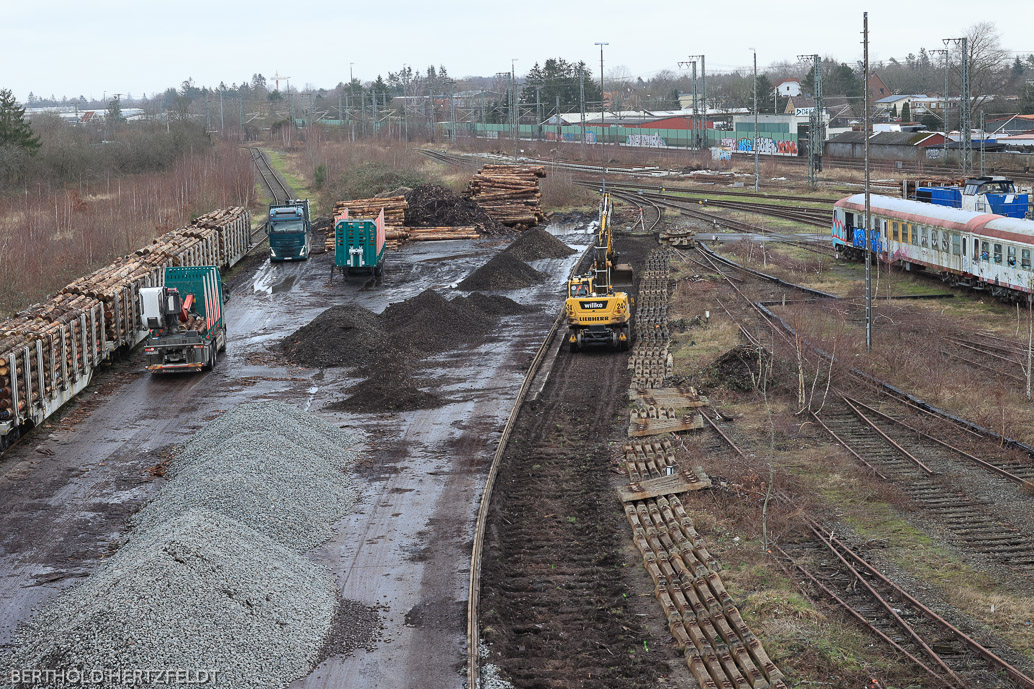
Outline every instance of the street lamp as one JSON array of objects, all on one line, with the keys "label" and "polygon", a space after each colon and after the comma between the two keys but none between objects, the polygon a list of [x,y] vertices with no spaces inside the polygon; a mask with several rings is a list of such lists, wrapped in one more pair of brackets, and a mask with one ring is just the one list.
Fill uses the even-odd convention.
[{"label": "street lamp", "polygon": [[753,97],[754,119],[754,143],[753,141],[755,174],[754,191],[759,192],[759,155],[758,132],[758,116],[757,93],[757,66],[756,49],[752,48],[753,56]]}]

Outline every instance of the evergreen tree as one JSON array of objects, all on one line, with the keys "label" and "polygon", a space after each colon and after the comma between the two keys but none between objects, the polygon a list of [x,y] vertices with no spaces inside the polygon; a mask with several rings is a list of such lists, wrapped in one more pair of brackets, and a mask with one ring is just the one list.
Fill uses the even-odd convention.
[{"label": "evergreen tree", "polygon": [[601,94],[598,82],[593,80],[591,71],[582,63],[570,63],[561,58],[549,58],[540,66],[537,62],[526,76],[525,84],[520,93],[520,103],[534,105],[536,101],[536,86],[539,91],[538,101],[542,104],[543,114],[550,113],[555,109],[557,96],[559,96],[560,112],[578,112],[580,105],[580,89],[579,68],[581,68],[584,81],[584,96],[587,109],[592,110],[590,103],[600,103]]},{"label": "evergreen tree", "polygon": [[0,92],[0,146],[11,145],[24,149],[31,154],[35,154],[39,149],[41,145],[39,137],[33,133],[30,124],[24,120],[25,109],[18,104],[12,92],[3,88]]},{"label": "evergreen tree", "polygon": [[902,104],[901,110],[901,118],[902,122],[911,122],[911,115],[909,103],[907,101]]}]

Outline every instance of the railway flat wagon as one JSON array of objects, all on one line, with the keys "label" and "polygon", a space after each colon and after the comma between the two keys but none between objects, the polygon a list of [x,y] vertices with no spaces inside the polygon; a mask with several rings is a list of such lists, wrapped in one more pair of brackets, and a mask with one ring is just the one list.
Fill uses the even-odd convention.
[{"label": "railway flat wagon", "polygon": [[21,434],[42,422],[85,388],[100,365],[138,345],[149,333],[141,317],[140,288],[164,286],[165,268],[210,265],[229,268],[247,255],[251,240],[250,213],[242,207],[232,207],[202,215],[187,226],[168,232],[141,249],[69,284],[57,294],[0,323],[0,452],[10,446]]},{"label": "railway flat wagon", "polygon": [[832,224],[832,242],[837,253],[850,257],[863,257],[867,248],[882,262],[900,266],[907,270],[931,273],[950,284],[989,292],[998,298],[1013,300],[1034,293],[1034,267],[1031,262],[1034,251],[1034,221],[984,212],[972,211],[879,195],[870,196],[870,218],[868,247],[865,242],[864,195],[856,194],[835,202]]}]

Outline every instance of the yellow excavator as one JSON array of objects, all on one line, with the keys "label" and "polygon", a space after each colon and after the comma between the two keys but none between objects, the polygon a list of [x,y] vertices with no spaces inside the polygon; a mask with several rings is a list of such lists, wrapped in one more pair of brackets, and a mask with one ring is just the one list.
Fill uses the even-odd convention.
[{"label": "yellow excavator", "polygon": [[633,286],[633,271],[630,265],[616,263],[618,256],[614,250],[612,221],[611,217],[613,209],[610,196],[605,187],[600,205],[598,226],[592,250],[593,261],[589,273],[573,276],[568,283],[565,310],[568,323],[567,342],[572,353],[584,348],[596,346],[625,351],[629,350],[631,333],[630,323],[631,301],[626,291]]}]

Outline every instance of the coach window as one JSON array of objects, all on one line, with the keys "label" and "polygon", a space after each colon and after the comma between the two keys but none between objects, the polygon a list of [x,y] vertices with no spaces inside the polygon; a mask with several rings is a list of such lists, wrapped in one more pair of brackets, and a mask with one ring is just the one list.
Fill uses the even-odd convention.
[{"label": "coach window", "polygon": [[942,231],[941,234],[942,249],[945,253],[949,250],[949,236],[947,232]]},{"label": "coach window", "polygon": [[995,242],[994,247],[994,262],[998,264],[1002,264],[1002,245]]},{"label": "coach window", "polygon": [[899,241],[899,224],[896,222],[892,222],[892,239],[895,241]]},{"label": "coach window", "polygon": [[926,227],[919,227],[920,237],[920,244],[923,248],[928,246],[928,233]]},{"label": "coach window", "polygon": [[1031,249],[1021,249],[1021,268],[1029,270],[1031,269]]},{"label": "coach window", "polygon": [[1007,246],[1007,262],[1010,267],[1015,267],[1016,263],[1016,248],[1013,246]]},{"label": "coach window", "polygon": [[938,243],[938,234],[937,230],[931,229],[930,234],[930,247],[935,250],[939,250]]},{"label": "coach window", "polygon": [[904,225],[909,230],[910,234],[911,244],[918,245],[918,234],[917,230],[914,226],[908,225]]},{"label": "coach window", "polygon": [[980,255],[980,259],[985,261],[989,260],[989,243],[985,241],[980,242],[981,251]]},{"label": "coach window", "polygon": [[963,251],[961,241],[962,243],[962,239],[959,234],[951,233],[951,248],[952,254],[957,256],[962,255]]}]

